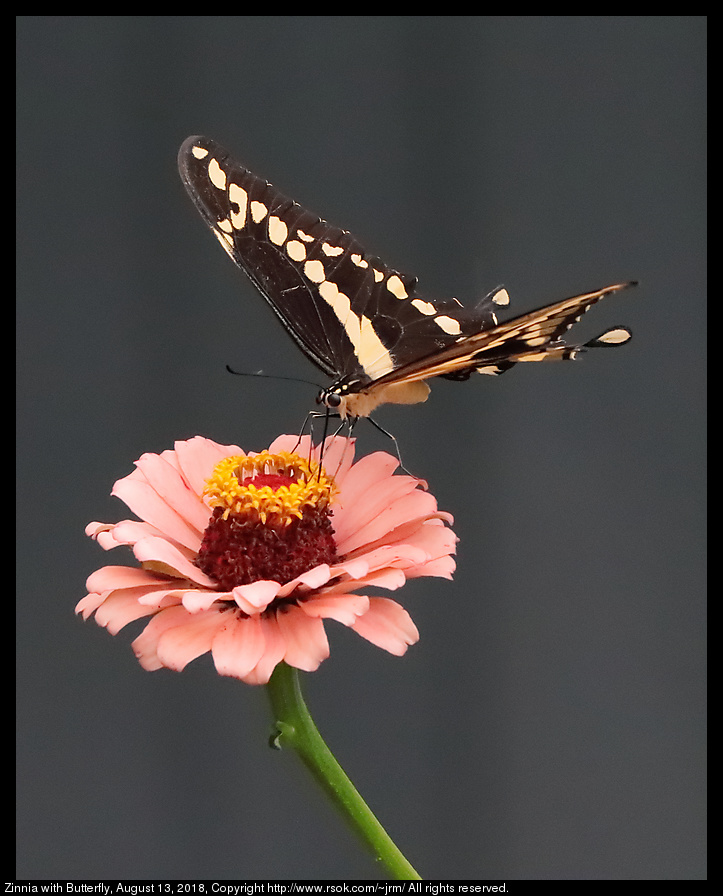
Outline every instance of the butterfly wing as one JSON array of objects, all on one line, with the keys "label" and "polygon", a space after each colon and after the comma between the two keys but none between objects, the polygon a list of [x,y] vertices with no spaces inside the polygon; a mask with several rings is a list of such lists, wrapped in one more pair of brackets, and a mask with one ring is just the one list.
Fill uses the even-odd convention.
[{"label": "butterfly wing", "polygon": [[374,387],[407,383],[439,376],[455,379],[466,379],[473,372],[500,374],[519,362],[538,361],[571,360],[579,353],[589,348],[623,345],[633,336],[627,327],[617,326],[609,329],[599,336],[583,344],[573,345],[564,342],[561,337],[577,322],[588,309],[607,295],[635,285],[634,280],[572,297],[525,314],[470,335],[463,335],[452,345],[407,363],[374,383]]},{"label": "butterfly wing", "polygon": [[247,275],[272,308],[289,333],[311,361],[330,377],[368,384],[422,357],[454,346],[460,336],[471,335],[496,324],[495,308],[508,301],[506,292],[498,288],[472,309],[465,309],[455,300],[429,302],[416,293],[416,279],[403,275],[367,253],[351,234],[328,224],[234,161],[218,143],[203,137],[189,137],[179,151],[179,172],[191,198],[227,253]]}]

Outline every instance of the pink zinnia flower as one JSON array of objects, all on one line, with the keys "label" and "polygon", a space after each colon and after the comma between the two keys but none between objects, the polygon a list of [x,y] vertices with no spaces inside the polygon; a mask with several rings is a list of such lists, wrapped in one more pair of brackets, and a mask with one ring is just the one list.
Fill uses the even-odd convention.
[{"label": "pink zinnia flower", "polygon": [[438,511],[436,501],[419,480],[407,475],[393,475],[399,461],[381,451],[353,463],[353,441],[338,437],[327,440],[320,465],[320,450],[306,437],[280,436],[266,452],[245,454],[238,446],[223,446],[201,436],[175,443],[175,449],[141,456],[133,472],[116,483],[112,491],[140,518],[112,524],[91,523],[85,531],[106,549],[129,544],[142,567],[105,566],[88,577],[88,593],[75,608],[86,619],[95,612],[96,621],[114,634],[134,619],[153,617],[131,646],[147,671],[165,667],[179,671],[198,656],[210,651],[218,673],[265,685],[279,661],[306,671],[313,671],[330,654],[323,619],[334,619],[388,652],[401,656],[420,636],[408,613],[394,600],[365,593],[376,588],[396,590],[410,578],[426,576],[452,577],[456,537],[448,525],[451,515]]}]

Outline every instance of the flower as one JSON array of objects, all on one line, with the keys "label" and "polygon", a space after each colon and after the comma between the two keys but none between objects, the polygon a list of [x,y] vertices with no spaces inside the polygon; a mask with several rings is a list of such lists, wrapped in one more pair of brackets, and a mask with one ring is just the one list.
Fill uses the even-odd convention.
[{"label": "flower", "polygon": [[279,436],[266,452],[247,454],[236,446],[224,446],[199,436],[175,443],[174,450],[143,454],[132,473],[116,482],[112,491],[140,518],[112,524],[90,523],[85,531],[105,549],[128,544],[142,567],[104,566],[87,579],[88,594],[75,607],[85,620],[91,615],[114,635],[134,619],[153,617],[131,646],[144,669],[168,668],[179,671],[198,656],[210,651],[217,671],[252,684],[265,684],[280,661],[311,672],[330,654],[323,619],[333,619],[355,630],[360,636],[395,655],[402,655],[420,636],[407,611],[392,599],[366,594],[369,589],[397,590],[410,578],[425,576],[452,577],[456,537],[448,525],[451,515],[438,511],[436,501],[421,481],[407,475],[393,475],[399,461],[380,451],[353,462],[354,440],[338,437],[327,439],[323,453],[307,437]]}]

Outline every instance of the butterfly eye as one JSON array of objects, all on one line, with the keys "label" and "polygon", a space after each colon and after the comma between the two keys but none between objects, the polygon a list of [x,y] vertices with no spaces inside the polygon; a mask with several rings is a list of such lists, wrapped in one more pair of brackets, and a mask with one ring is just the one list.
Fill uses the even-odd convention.
[{"label": "butterfly eye", "polygon": [[338,408],[342,402],[342,397],[336,392],[323,391],[320,395],[318,400],[330,408]]}]

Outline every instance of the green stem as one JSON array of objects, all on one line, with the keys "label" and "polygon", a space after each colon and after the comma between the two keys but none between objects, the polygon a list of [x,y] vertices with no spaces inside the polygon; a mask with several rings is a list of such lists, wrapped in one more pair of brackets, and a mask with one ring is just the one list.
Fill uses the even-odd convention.
[{"label": "green stem", "polygon": [[378,861],[384,865],[390,877],[397,880],[418,880],[422,879],[400,851],[366,804],[321,737],[307,708],[301,692],[297,670],[282,662],[276,668],[267,687],[276,721],[276,735],[271,743],[279,749],[283,743],[291,745],[353,828],[373,853]]}]

